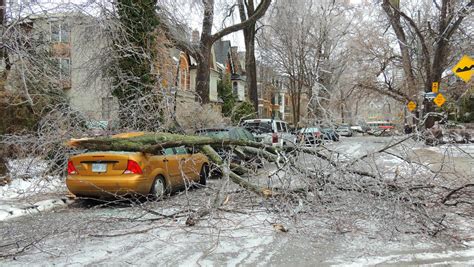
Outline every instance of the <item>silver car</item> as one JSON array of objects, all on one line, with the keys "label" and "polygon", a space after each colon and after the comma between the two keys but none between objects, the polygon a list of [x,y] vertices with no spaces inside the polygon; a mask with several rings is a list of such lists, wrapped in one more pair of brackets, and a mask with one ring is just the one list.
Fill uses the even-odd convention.
[{"label": "silver car", "polygon": [[340,126],[336,129],[336,133],[341,136],[345,136],[350,137],[354,134],[353,133],[350,127],[351,126],[346,125],[342,125]]}]

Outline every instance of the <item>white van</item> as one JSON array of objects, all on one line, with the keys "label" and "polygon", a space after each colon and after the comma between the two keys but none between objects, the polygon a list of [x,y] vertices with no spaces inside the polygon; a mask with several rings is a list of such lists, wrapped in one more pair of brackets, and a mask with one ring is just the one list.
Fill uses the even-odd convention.
[{"label": "white van", "polygon": [[288,124],[284,121],[280,120],[266,119],[253,119],[251,120],[245,120],[242,124],[242,126],[251,132],[255,137],[257,142],[262,142],[266,144],[274,146],[278,146],[289,145],[294,143],[295,137],[290,133]]}]

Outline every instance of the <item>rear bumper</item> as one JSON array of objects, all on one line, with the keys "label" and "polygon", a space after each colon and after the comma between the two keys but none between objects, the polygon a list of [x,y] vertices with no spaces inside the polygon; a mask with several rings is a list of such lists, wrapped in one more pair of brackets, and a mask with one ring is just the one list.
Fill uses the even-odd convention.
[{"label": "rear bumper", "polygon": [[148,194],[151,186],[151,182],[141,175],[131,175],[109,176],[91,176],[69,175],[66,180],[66,184],[70,192],[77,196],[104,197],[112,198],[117,196],[121,196],[131,194],[139,194],[143,195]]}]

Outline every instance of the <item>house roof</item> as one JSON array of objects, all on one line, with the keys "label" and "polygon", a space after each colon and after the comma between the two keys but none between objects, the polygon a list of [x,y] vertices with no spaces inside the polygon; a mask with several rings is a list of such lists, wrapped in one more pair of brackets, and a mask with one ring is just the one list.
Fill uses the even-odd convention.
[{"label": "house roof", "polygon": [[214,43],[214,50],[216,58],[216,61],[222,64],[223,65],[225,65],[227,60],[228,54],[231,47],[231,42],[228,40],[220,40]]}]

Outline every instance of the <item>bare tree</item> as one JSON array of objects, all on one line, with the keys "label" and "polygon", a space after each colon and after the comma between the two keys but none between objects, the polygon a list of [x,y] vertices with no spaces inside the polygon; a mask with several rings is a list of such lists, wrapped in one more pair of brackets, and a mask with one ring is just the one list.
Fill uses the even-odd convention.
[{"label": "bare tree", "polygon": [[[332,1],[317,2],[313,1],[298,1],[289,6],[282,2],[278,3],[272,11],[272,16],[265,22],[270,25],[265,27],[259,40],[262,60],[267,64],[272,66],[280,73],[287,78],[287,92],[289,96],[294,116],[292,124],[297,125],[303,112],[308,106],[313,111],[313,115],[321,118],[327,109],[333,87],[336,86],[345,68],[347,59],[343,47],[351,22],[345,14],[346,7]],[[301,103],[304,97],[308,103]]]},{"label": "bare tree", "polygon": [[[392,29],[395,33],[400,49],[402,65],[406,80],[406,91],[410,99],[415,100],[417,92],[417,87],[422,87],[425,92],[430,92],[431,88],[432,82],[441,82],[442,75],[448,64],[451,52],[452,40],[453,36],[458,32],[461,25],[465,18],[471,14],[474,1],[470,0],[466,1],[457,1],[443,0],[438,3],[438,1],[433,1],[435,12],[422,22],[417,22],[413,15],[404,11],[404,7],[397,2],[392,2],[388,0],[382,1],[382,7],[389,20]],[[433,110],[433,104],[427,100],[425,103],[425,112],[429,112]],[[413,62],[413,58],[419,58],[419,71]],[[433,120],[426,120],[426,127],[431,127],[433,124]],[[414,47],[417,43],[419,47]]]}]

